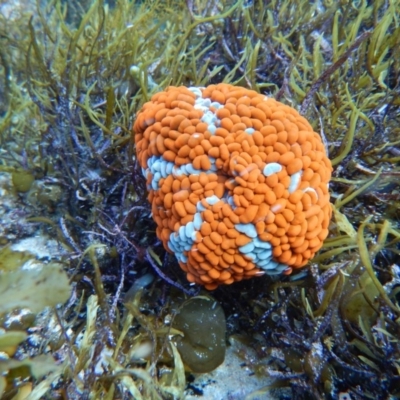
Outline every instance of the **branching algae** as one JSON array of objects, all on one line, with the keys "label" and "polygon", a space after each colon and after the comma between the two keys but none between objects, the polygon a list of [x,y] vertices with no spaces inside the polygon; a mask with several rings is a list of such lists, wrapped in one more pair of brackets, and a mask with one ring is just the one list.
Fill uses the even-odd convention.
[{"label": "branching algae", "polygon": [[[274,383],[247,395],[249,400],[286,387],[296,399],[350,397],[354,399],[398,397],[400,384],[400,352],[399,181],[400,33],[399,0],[353,1],[228,1],[69,1],[37,1],[36,7],[20,2],[6,2],[0,6],[0,245],[1,332],[0,391],[2,398],[53,398],[123,398],[152,399],[185,398],[188,369],[179,343],[184,334],[172,320],[186,299],[198,293],[198,288],[187,284],[174,258],[165,254],[156,236],[130,132],[137,111],[156,92],[170,85],[201,86],[222,82],[245,86],[298,109],[322,136],[335,169],[330,187],[335,216],[322,249],[303,274],[274,281],[266,277],[218,289],[212,294],[227,315],[226,335],[236,334],[258,351],[257,360],[240,353],[244,364],[262,379],[274,377]],[[54,237],[62,250],[57,260],[42,260],[35,270],[25,268],[29,254],[14,255],[10,247],[23,237]],[[73,296],[53,313],[36,313],[46,306],[65,301],[70,289]],[[24,319],[28,312],[30,321],[14,330],[11,319]],[[58,297],[51,295],[55,282],[63,285]],[[18,298],[13,285],[23,288],[25,299]],[[35,282],[41,290],[31,292]],[[51,303],[41,293],[50,294]],[[217,328],[224,332],[225,322]]]}]

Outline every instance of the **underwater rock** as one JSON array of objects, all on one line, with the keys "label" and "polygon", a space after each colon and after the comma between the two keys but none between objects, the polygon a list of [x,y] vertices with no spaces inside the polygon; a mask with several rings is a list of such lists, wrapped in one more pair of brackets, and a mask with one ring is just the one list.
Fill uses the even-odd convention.
[{"label": "underwater rock", "polygon": [[226,346],[225,338],[226,332],[226,321],[224,313],[218,302],[213,299],[205,297],[197,297],[189,300],[180,308],[172,323],[172,327],[184,333],[184,337],[177,337],[177,348],[182,358],[183,363],[192,371],[199,373],[209,372],[215,369],[224,361]]},{"label": "underwater rock", "polygon": [[137,157],[147,182],[153,217],[157,225],[157,234],[166,249],[177,257],[180,266],[186,273],[188,281],[203,285],[211,291],[221,284],[228,284],[265,273],[270,275],[291,274],[293,269],[303,267],[321,247],[328,234],[328,227],[331,216],[328,187],[332,169],[320,136],[312,128],[308,121],[293,108],[251,90],[226,84],[217,84],[204,88],[169,87],[166,91],[157,93],[146,103],[138,114],[134,127]]}]

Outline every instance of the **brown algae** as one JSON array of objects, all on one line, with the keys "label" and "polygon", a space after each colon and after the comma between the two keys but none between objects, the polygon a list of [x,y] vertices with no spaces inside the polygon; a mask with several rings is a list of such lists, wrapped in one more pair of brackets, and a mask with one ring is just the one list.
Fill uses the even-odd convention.
[{"label": "brown algae", "polygon": [[[241,86],[264,94],[299,110],[323,139],[334,169],[329,191],[334,212],[327,239],[313,261],[300,275],[275,281],[265,277],[220,288],[212,294],[225,313],[227,337],[240,332],[257,352],[256,359],[242,351],[243,365],[259,377],[273,377],[276,382],[247,397],[269,396],[272,390],[283,388],[299,398],[382,398],[399,396],[400,323],[399,212],[400,141],[399,135],[400,7],[399,0],[320,2],[282,0],[264,1],[101,1],[54,1],[36,3],[6,2],[0,6],[0,238],[0,283],[17,282],[30,297],[18,304],[14,290],[2,285],[0,295],[8,299],[1,311],[0,348],[6,359],[1,359],[0,397],[65,398],[83,397],[91,393],[104,400],[129,396],[139,399],[184,398],[191,390],[186,383],[190,376],[179,348],[182,332],[172,324],[174,309],[199,292],[196,286],[188,285],[174,258],[166,254],[159,243],[146,199],[146,188],[136,161],[130,128],[138,110],[157,92],[172,86],[206,86],[220,82]],[[30,271],[25,264],[32,261],[29,254],[15,254],[9,249],[22,238],[53,237],[61,250],[55,258],[37,260],[41,269]],[[25,315],[22,307],[43,299],[32,291],[36,283],[43,293],[63,276],[65,293],[73,292],[69,301],[54,312],[40,313],[39,309],[66,300],[66,296],[38,302],[36,321],[25,324],[10,324]],[[131,286],[133,295],[124,299]]]}]

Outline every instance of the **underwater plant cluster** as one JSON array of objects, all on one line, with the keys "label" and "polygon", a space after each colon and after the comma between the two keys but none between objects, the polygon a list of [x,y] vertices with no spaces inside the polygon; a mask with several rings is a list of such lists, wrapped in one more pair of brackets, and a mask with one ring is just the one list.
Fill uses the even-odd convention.
[{"label": "underwater plant cluster", "polygon": [[[233,379],[219,398],[339,399],[391,399],[400,396],[400,190],[400,122],[400,0],[312,0],[227,0],[105,1],[17,0],[0,4],[0,397],[4,399],[181,399],[208,398],[212,378],[202,385],[195,385],[201,375],[229,367],[223,358],[233,356],[239,361],[232,373],[257,378],[258,386],[235,392]],[[166,252],[156,216],[147,200],[148,188],[142,173],[138,127],[142,106],[169,87],[204,87],[221,84],[238,86],[294,108],[320,136],[334,170],[329,184],[332,218],[320,251],[302,269],[280,277],[264,276],[220,286],[210,293],[187,281],[174,255]],[[232,204],[245,208],[251,207],[242,191]],[[200,169],[212,163],[208,157],[198,158]],[[219,284],[223,272],[211,272]],[[282,177],[288,187],[298,181]],[[212,150],[215,161],[224,149]]]}]

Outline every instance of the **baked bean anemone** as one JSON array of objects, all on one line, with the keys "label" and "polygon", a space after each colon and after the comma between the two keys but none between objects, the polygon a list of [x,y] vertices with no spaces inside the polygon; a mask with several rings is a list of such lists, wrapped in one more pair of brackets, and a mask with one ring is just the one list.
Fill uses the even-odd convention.
[{"label": "baked bean anemone", "polygon": [[167,251],[175,255],[188,280],[212,290],[223,284],[228,284],[255,276],[289,274],[295,269],[303,267],[321,247],[327,235],[331,212],[328,188],[332,167],[320,137],[304,117],[291,107],[251,90],[222,83],[205,87],[170,87],[154,95],[139,112],[133,128],[135,136],[137,157],[147,182],[153,217],[157,225],[157,235]]}]

